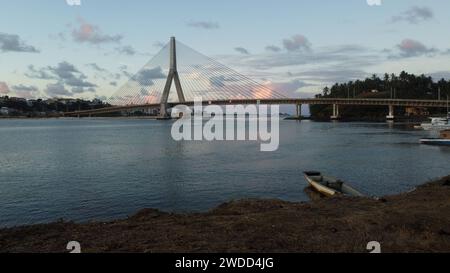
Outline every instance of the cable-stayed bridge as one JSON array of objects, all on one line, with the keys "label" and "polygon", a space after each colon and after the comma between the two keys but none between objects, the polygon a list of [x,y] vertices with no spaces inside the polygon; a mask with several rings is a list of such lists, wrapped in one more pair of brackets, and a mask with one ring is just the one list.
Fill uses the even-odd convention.
[{"label": "cable-stayed bridge", "polygon": [[156,112],[163,118],[168,117],[169,109],[179,104],[194,105],[194,98],[201,98],[204,104],[226,105],[231,104],[285,104],[296,105],[297,115],[301,115],[301,105],[324,104],[333,105],[333,119],[339,118],[339,105],[357,105],[388,106],[389,112],[388,119],[394,119],[394,106],[413,107],[447,107],[447,102],[439,100],[412,100],[390,99],[350,99],[328,98],[304,99],[286,97],[282,92],[278,92],[245,76],[177,41],[173,36],[169,43],[157,54],[124,85],[111,96],[107,101],[113,107],[91,110],[65,113],[64,116],[89,116],[115,112],[137,110],[146,110],[150,109]]}]

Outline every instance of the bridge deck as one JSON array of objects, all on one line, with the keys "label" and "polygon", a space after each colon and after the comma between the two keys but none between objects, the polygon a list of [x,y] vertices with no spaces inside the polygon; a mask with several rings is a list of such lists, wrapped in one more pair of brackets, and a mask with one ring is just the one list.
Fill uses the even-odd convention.
[{"label": "bridge deck", "polygon": [[[321,98],[301,99],[288,98],[284,99],[261,99],[227,100],[205,101],[202,103],[205,105],[211,104],[220,105],[232,105],[241,104],[245,105],[254,104],[269,104],[292,105],[304,104],[315,105],[330,105],[334,104],[339,105],[350,105],[373,106],[390,106],[417,107],[427,107],[444,108],[448,105],[447,101],[439,100],[421,100],[399,99],[353,99],[331,98]],[[71,112],[65,113],[64,116],[80,116],[100,114],[110,113],[133,110],[144,109],[159,108],[161,104],[141,104],[137,105],[133,105],[117,106],[99,109]],[[193,106],[194,102],[184,102],[183,104],[189,106]],[[169,107],[173,107],[181,103],[169,103]]]}]

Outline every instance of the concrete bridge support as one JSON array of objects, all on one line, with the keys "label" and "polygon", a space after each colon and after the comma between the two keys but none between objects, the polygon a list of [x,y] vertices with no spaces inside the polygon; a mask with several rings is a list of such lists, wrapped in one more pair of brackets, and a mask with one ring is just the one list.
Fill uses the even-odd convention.
[{"label": "concrete bridge support", "polygon": [[176,42],[175,37],[172,37],[170,43],[170,68],[168,76],[164,90],[162,95],[160,111],[160,119],[166,119],[170,118],[168,112],[168,100],[171,87],[174,81],[178,97],[180,103],[185,103],[185,97],[182,88],[177,68]]},{"label": "concrete bridge support", "polygon": [[389,105],[389,115],[386,117],[388,121],[393,121],[395,119],[394,110],[394,105]]},{"label": "concrete bridge support", "polygon": [[297,119],[301,120],[302,116],[302,104],[296,104],[296,115]]},{"label": "concrete bridge support", "polygon": [[331,116],[331,120],[336,120],[340,119],[339,106],[338,104],[333,104],[333,115]]}]

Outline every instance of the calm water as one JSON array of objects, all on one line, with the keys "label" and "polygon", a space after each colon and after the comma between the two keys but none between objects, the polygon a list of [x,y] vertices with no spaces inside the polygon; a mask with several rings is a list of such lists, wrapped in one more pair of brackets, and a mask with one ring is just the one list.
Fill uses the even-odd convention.
[{"label": "calm water", "polygon": [[306,184],[302,176],[302,170],[319,170],[352,182],[355,187],[370,195],[382,195],[402,192],[433,178],[450,174],[450,148],[420,146],[417,139],[428,136],[427,132],[408,130],[400,126],[391,127],[387,124],[345,123],[322,123],[286,121],[281,122],[280,148],[277,152],[261,153],[257,142],[174,142],[170,136],[171,123],[162,121],[99,119],[94,120],[0,120],[0,226],[31,224],[53,221],[61,218],[78,221],[97,219],[105,220],[130,215],[140,209],[148,207],[171,211],[205,211],[225,201],[242,198],[279,198],[292,201],[309,200],[303,191]]}]

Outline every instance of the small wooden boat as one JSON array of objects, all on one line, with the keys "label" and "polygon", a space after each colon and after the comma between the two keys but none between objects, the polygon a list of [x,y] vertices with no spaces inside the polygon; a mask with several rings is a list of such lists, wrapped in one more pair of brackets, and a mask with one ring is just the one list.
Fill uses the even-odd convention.
[{"label": "small wooden boat", "polygon": [[337,179],[332,177],[324,176],[319,172],[310,171],[308,172],[304,172],[306,179],[313,189],[324,195],[329,197],[338,195],[359,196],[359,197],[364,196],[363,194],[351,187],[346,183]]}]

